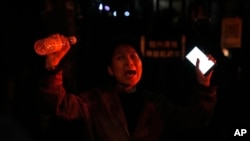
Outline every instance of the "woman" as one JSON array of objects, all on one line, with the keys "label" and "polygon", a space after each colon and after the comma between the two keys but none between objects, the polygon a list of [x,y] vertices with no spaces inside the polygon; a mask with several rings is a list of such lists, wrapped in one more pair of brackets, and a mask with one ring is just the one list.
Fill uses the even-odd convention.
[{"label": "woman", "polygon": [[[114,84],[89,90],[79,94],[68,94],[63,85],[62,70],[56,68],[61,60],[68,51],[71,46],[65,37],[61,36],[61,37],[66,43],[66,44],[61,51],[46,56],[46,68],[52,73],[48,73],[44,82],[40,90],[42,98],[52,113],[67,120],[82,119],[86,122],[86,139],[92,141],[129,141],[133,140],[148,141],[153,141],[164,140],[164,133],[169,130],[174,129],[180,129],[201,127],[205,126],[213,111],[216,101],[216,88],[210,86],[210,81],[213,71],[212,71],[206,76],[199,71],[199,60],[197,60],[196,72],[198,84],[196,90],[196,98],[194,103],[189,107],[184,108],[173,105],[165,101],[163,96],[154,94],[137,87],[137,85],[141,78],[143,70],[141,57],[132,44],[124,42],[120,42],[114,45],[114,49],[112,52],[110,61],[107,67],[108,74],[113,78]],[[212,57],[209,58],[215,61]]]}]

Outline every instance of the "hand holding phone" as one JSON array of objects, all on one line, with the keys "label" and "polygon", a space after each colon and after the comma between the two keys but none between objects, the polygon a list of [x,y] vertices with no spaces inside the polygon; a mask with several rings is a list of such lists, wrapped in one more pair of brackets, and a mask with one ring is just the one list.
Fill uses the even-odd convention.
[{"label": "hand holding phone", "polygon": [[199,68],[202,73],[205,74],[215,65],[215,62],[214,62],[207,57],[206,54],[204,54],[196,45],[186,56],[187,59],[195,66],[196,66],[196,62],[198,58],[200,61]]}]

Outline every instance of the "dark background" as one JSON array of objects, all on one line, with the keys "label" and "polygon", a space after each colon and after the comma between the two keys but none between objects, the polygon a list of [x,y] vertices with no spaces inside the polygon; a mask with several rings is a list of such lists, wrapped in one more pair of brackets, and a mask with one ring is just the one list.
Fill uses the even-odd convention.
[{"label": "dark background", "polygon": [[[74,35],[78,37],[78,42],[70,51],[67,55],[65,73],[65,85],[68,91],[73,92],[77,92],[88,89],[102,82],[105,77],[105,68],[101,62],[106,47],[104,42],[111,37],[122,34],[126,34],[138,38],[138,43],[141,35],[153,35],[161,38],[175,36],[186,35],[187,39],[186,45],[187,50],[191,48],[193,44],[199,44],[209,53],[213,54],[218,63],[215,69],[213,80],[213,84],[218,86],[218,102],[210,127],[209,134],[222,140],[226,140],[232,136],[235,128],[247,128],[250,132],[249,123],[249,91],[249,85],[248,81],[250,72],[249,67],[250,53],[249,49],[250,19],[250,1],[226,0],[192,0],[156,0],[155,4],[152,0],[142,0],[133,1],[118,0],[116,1],[108,0],[101,1],[118,10],[118,16],[114,17],[110,16],[108,12],[98,10],[99,0],[57,0],[51,1],[52,10],[46,9],[46,0],[10,0],[1,2],[1,78],[0,111],[2,114],[4,123],[8,124],[5,120],[10,119],[24,130],[32,139],[37,140],[47,139],[47,135],[55,135],[54,137],[58,139],[57,135],[61,135],[62,139],[67,136],[79,137],[79,129],[83,128],[79,126],[78,122],[69,123],[49,116],[41,115],[38,108],[36,100],[37,77],[43,66],[44,58],[36,55],[33,49],[33,45],[35,41],[56,32],[67,36]],[[191,66],[185,60],[168,58],[158,59],[154,59],[146,58],[144,64],[145,69],[143,83],[153,91],[166,93],[167,97],[174,102],[181,104],[185,103],[191,85],[194,80]],[[231,17],[237,17],[241,18],[243,22],[242,33],[242,46],[239,48],[233,48],[229,49],[230,57],[223,56],[220,45],[221,27],[221,19]],[[131,17],[125,17],[119,13],[128,7],[131,11]],[[199,4],[203,7],[204,13],[196,9]],[[66,3],[74,9],[64,7]],[[167,3],[164,7],[164,2]]]}]

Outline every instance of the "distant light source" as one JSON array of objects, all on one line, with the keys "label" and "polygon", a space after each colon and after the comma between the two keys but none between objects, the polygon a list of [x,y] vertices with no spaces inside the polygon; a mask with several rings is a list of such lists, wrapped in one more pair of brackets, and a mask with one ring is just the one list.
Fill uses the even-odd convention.
[{"label": "distant light source", "polygon": [[101,12],[103,9],[103,5],[104,4],[100,3],[98,8]]},{"label": "distant light source", "polygon": [[116,17],[117,15],[117,11],[113,11],[113,16]]},{"label": "distant light source", "polygon": [[224,48],[222,48],[222,52],[225,57],[230,57],[230,53],[228,49]]},{"label": "distant light source", "polygon": [[125,11],[124,13],[124,17],[125,15],[126,17],[130,16],[130,12],[129,11]]},{"label": "distant light source", "polygon": [[107,5],[105,5],[104,8],[107,12],[108,11],[110,10],[110,7]]}]

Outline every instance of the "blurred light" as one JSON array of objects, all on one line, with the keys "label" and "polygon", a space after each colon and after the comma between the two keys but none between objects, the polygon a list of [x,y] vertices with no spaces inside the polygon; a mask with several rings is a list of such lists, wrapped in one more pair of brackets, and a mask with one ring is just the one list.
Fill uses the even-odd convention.
[{"label": "blurred light", "polygon": [[117,11],[113,11],[113,16],[116,17],[117,15]]},{"label": "blurred light", "polygon": [[124,13],[124,17],[125,15],[126,17],[130,16],[130,12],[129,11],[125,11]]},{"label": "blurred light", "polygon": [[104,8],[107,12],[108,11],[110,10],[110,7],[107,5],[105,5]]},{"label": "blurred light", "polygon": [[100,11],[103,10],[103,5],[104,4],[100,3],[98,8]]},{"label": "blurred light", "polygon": [[222,48],[222,52],[225,57],[230,57],[230,53],[228,49],[224,48]]}]

